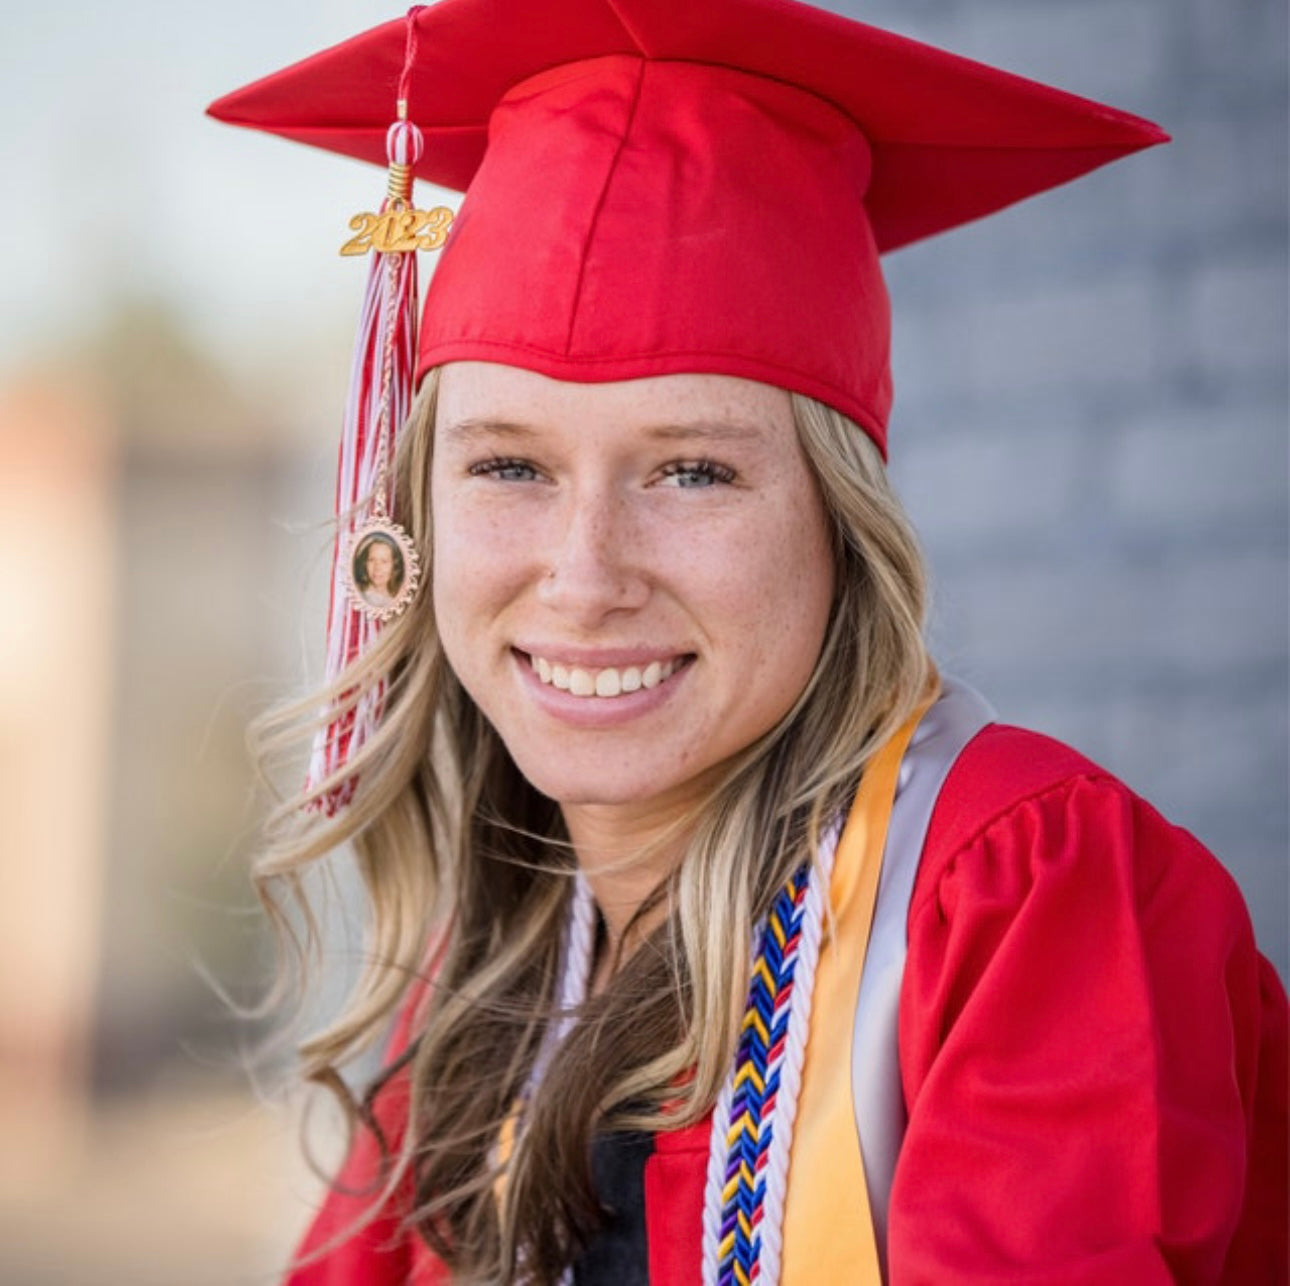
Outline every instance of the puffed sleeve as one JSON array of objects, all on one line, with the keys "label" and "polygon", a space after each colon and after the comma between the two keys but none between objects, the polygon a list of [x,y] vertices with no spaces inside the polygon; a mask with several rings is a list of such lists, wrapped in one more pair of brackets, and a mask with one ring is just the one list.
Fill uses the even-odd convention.
[{"label": "puffed sleeve", "polygon": [[[446,1286],[450,1276],[428,1247],[402,1221],[410,1206],[410,1187],[405,1182],[372,1215],[372,1208],[382,1190],[383,1155],[380,1141],[369,1126],[358,1126],[348,1156],[302,1241],[284,1286]],[[399,1073],[389,1080],[375,1099],[374,1115],[389,1150],[397,1150],[404,1134],[408,1110],[408,1089],[405,1074]],[[387,1063],[397,1059],[409,1042],[424,989],[417,986],[402,1010],[390,1040]]]},{"label": "puffed sleeve", "polygon": [[959,826],[952,846],[928,844],[910,912],[909,949],[900,1013],[901,1072],[910,1119],[892,1190],[887,1248],[892,1286],[944,1286],[948,1283],[1152,1286],[1156,1283],[1283,1283],[1285,1279],[1285,995],[1255,948],[1246,909],[1230,877],[1208,852],[1115,780],[1090,769],[1046,784],[994,810],[974,827]]}]

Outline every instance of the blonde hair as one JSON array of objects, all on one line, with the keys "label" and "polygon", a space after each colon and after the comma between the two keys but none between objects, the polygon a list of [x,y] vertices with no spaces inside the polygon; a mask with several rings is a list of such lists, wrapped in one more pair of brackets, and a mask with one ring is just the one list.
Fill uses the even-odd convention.
[{"label": "blonde hair", "polygon": [[[828,515],[835,561],[835,598],[821,653],[804,691],[781,722],[734,758],[701,810],[686,820],[683,857],[651,900],[667,917],[582,1011],[525,1107],[525,1126],[505,1164],[505,1201],[498,1201],[497,1143],[529,1076],[550,1019],[574,862],[558,807],[528,784],[444,660],[428,592],[383,631],[375,647],[321,699],[354,706],[363,692],[385,678],[385,712],[380,728],[350,765],[359,782],[349,809],[331,819],[288,799],[272,815],[254,881],[282,938],[306,972],[321,942],[302,876],[313,862],[349,841],[367,894],[366,952],[362,974],[336,1020],[300,1045],[303,1076],[335,1092],[352,1122],[367,1121],[388,1072],[357,1102],[339,1075],[342,1066],[386,1032],[392,1014],[417,986],[425,989],[423,1016],[404,1060],[411,1087],[408,1129],[390,1148],[384,1190],[410,1178],[416,1198],[408,1219],[463,1280],[511,1281],[523,1261],[526,1280],[555,1281],[601,1217],[590,1178],[590,1144],[599,1130],[682,1128],[709,1111],[734,1052],[747,982],[749,930],[834,812],[845,806],[870,756],[913,713],[933,675],[923,640],[925,573],[919,550],[872,440],[836,410],[793,394],[794,423]],[[427,568],[433,561],[428,493],[437,382],[432,373],[413,408],[396,464],[396,505]],[[301,742],[319,723],[320,699],[315,697],[270,715],[254,730],[262,756]],[[433,978],[421,980],[433,945],[437,964]],[[293,902],[304,916],[297,932],[288,909]],[[337,783],[318,782],[314,800]]]}]

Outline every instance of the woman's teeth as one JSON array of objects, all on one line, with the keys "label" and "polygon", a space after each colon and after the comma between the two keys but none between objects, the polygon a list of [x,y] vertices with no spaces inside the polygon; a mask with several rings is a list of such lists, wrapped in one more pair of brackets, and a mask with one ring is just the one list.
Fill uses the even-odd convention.
[{"label": "woman's teeth", "polygon": [[542,682],[579,697],[614,697],[639,690],[653,688],[674,673],[681,663],[681,658],[650,662],[647,666],[607,667],[594,670],[551,662],[542,657],[530,656],[530,665]]}]

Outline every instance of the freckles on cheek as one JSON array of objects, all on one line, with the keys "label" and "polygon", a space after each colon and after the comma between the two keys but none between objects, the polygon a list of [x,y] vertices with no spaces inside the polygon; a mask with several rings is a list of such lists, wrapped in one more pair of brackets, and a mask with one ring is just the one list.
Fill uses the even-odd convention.
[{"label": "freckles on cheek", "polygon": [[800,543],[795,542],[792,534],[786,531],[756,533],[745,541],[733,545],[717,556],[720,569],[718,582],[730,596],[740,596],[745,609],[761,612],[773,611],[777,603],[786,596],[790,596],[797,579],[806,570],[800,564]]},{"label": "freckles on cheek", "polygon": [[479,561],[481,552],[487,548],[472,533],[460,506],[447,499],[437,504],[433,517],[433,549],[431,563],[432,598],[439,632],[453,662],[461,658],[452,656],[459,649],[476,611],[482,579]]},{"label": "freckles on cheek", "polygon": [[520,599],[531,576],[534,542],[521,524],[508,521],[507,515],[497,513],[492,507],[464,503],[449,506],[435,525],[437,534],[432,571],[433,595],[442,633],[448,633],[456,626],[484,627],[496,615]]},{"label": "freckles on cheek", "polygon": [[453,519],[451,506],[436,505],[433,514],[431,531],[432,557],[431,576],[435,594],[436,609],[439,605],[438,598],[441,586],[452,582],[459,559],[460,553],[460,527]]}]

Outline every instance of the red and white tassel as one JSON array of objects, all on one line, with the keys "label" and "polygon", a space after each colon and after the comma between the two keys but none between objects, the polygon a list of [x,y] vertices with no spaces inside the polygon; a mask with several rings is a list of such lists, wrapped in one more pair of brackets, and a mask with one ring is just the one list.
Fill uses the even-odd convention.
[{"label": "red and white tassel", "polygon": [[[417,353],[417,270],[415,250],[376,253],[371,264],[354,351],[339,454],[335,502],[336,524],[327,630],[326,682],[337,683],[348,667],[370,647],[381,627],[381,617],[364,610],[352,584],[352,561],[361,530],[373,522],[393,519],[388,508],[398,432],[411,408]],[[354,689],[344,693],[329,711],[327,724],[315,736],[306,789],[312,791],[342,771],[379,725],[386,689],[383,679],[365,689],[350,710],[342,707],[354,698]],[[391,187],[380,212],[410,206],[411,172],[422,153],[423,139],[417,125],[401,118],[386,133]],[[356,782],[353,774],[338,781],[312,803],[331,816],[351,800]]]}]

